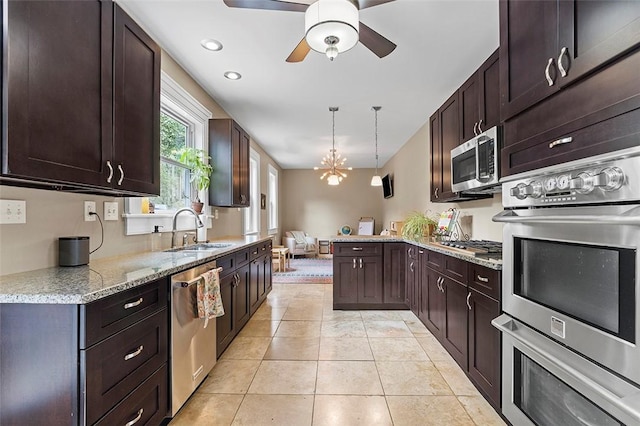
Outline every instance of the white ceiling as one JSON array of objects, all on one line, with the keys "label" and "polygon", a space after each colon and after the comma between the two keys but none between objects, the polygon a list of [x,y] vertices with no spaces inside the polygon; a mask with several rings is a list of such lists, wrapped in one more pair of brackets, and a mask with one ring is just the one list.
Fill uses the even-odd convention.
[{"label": "white ceiling", "polygon": [[[283,168],[313,168],[331,147],[332,129],[330,105],[341,108],[336,114],[336,149],[348,158],[347,166],[366,168],[375,166],[374,118],[373,105],[383,106],[378,115],[378,134],[380,166],[384,165],[427,120],[430,116],[498,46],[498,0],[400,0],[361,10],[360,20],[399,46],[389,55],[381,60],[360,43],[331,62],[322,54],[311,51],[302,63],[288,63],[284,61],[304,35],[304,13],[230,8],[220,0],[120,0],[119,2],[152,36]],[[225,48],[218,52],[205,51],[200,45],[200,40],[211,37],[222,42]],[[224,71],[240,71],[242,80],[232,81],[223,78]]]}]

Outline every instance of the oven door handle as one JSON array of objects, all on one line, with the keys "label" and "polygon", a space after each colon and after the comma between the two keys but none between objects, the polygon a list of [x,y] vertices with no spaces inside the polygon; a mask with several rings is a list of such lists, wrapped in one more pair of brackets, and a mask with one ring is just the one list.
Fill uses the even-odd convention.
[{"label": "oven door handle", "polygon": [[[590,362],[586,360],[579,360],[582,365],[574,366],[557,356],[553,354],[552,340],[547,338],[514,319],[507,314],[503,314],[491,321],[491,324],[501,332],[513,338],[569,376],[583,384],[588,390],[599,396],[634,420],[640,421],[640,412],[637,403],[640,399],[640,393],[637,387],[629,385],[625,382],[609,389],[581,372]],[[607,381],[600,380],[603,384]]]},{"label": "oven door handle", "polygon": [[622,214],[614,216],[602,215],[557,215],[535,216],[519,216],[517,212],[510,210],[506,210],[495,215],[491,220],[495,222],[512,223],[546,223],[550,222],[557,223],[578,223],[601,224],[624,225],[640,225],[640,207],[635,207]]}]

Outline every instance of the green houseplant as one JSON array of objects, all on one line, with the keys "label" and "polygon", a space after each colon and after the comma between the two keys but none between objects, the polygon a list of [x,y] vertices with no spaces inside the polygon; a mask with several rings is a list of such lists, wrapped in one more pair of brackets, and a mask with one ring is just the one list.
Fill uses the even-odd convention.
[{"label": "green houseplant", "polygon": [[426,213],[414,211],[409,214],[405,220],[402,230],[402,236],[411,239],[418,239],[422,237],[431,235],[435,230],[437,223],[435,219]]},{"label": "green houseplant", "polygon": [[199,197],[199,191],[209,189],[211,174],[214,168],[208,163],[211,158],[201,149],[190,147],[185,147],[176,151],[179,161],[187,166],[190,171],[190,180],[192,192],[192,208],[198,213],[202,212],[203,204]]}]

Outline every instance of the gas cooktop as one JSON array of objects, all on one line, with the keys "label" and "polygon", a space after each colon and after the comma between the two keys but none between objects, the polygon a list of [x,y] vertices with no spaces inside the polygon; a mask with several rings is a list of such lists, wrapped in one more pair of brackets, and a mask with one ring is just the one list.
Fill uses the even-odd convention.
[{"label": "gas cooktop", "polygon": [[483,240],[471,240],[467,241],[444,241],[439,243],[446,247],[461,250],[467,252],[471,255],[497,257],[501,257],[502,253],[502,243],[493,241]]}]

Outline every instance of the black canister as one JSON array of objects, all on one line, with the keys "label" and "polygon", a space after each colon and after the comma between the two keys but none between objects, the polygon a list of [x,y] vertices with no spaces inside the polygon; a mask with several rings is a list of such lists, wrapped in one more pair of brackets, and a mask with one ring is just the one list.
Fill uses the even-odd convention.
[{"label": "black canister", "polygon": [[59,237],[59,266],[77,266],[89,264],[89,236],[72,236],[70,237]]}]

